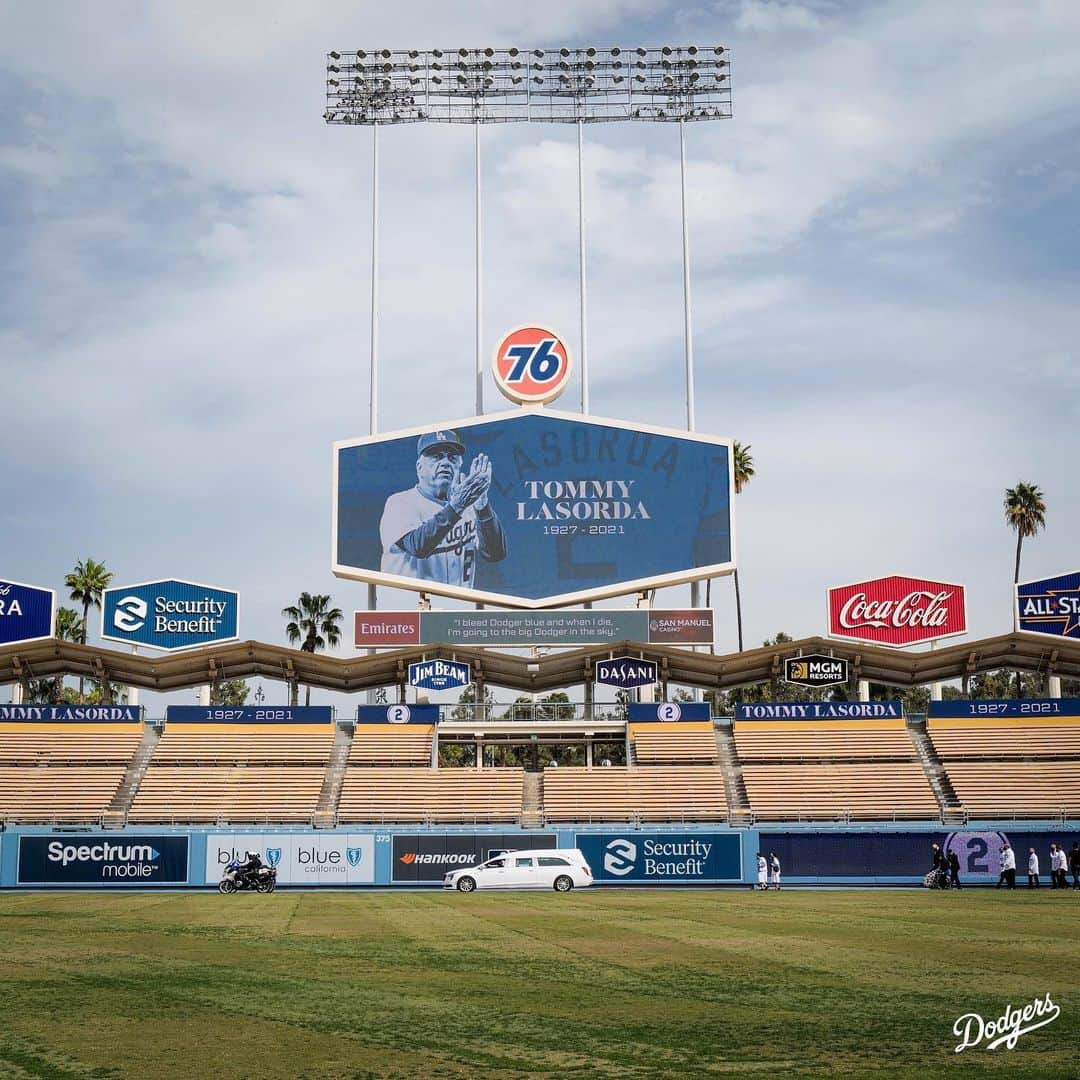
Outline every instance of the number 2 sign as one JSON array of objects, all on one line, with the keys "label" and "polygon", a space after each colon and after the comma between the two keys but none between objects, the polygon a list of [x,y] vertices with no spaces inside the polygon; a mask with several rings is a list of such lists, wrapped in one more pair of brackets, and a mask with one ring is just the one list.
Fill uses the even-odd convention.
[{"label": "number 2 sign", "polygon": [[517,404],[542,404],[552,401],[565,389],[569,379],[571,365],[569,348],[559,336],[547,328],[529,325],[516,328],[504,336],[495,351],[493,365],[495,379],[502,393]]}]

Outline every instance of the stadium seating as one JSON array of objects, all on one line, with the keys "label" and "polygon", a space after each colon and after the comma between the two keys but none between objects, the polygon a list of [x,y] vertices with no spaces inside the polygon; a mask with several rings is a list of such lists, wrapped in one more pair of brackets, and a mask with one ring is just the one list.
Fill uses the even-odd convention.
[{"label": "stadium seating", "polygon": [[916,750],[903,720],[852,720],[828,724],[816,721],[735,722],[734,735],[739,760],[743,762],[789,762],[916,760]]},{"label": "stadium seating", "polygon": [[698,764],[714,764],[717,759],[717,747],[715,733],[711,722],[698,723],[640,723],[630,725],[629,733],[636,760],[641,764],[668,764],[675,763]]},{"label": "stadium seating", "polygon": [[141,724],[103,724],[81,725],[41,723],[0,726],[0,820],[31,823],[67,822],[90,823],[98,821],[108,808],[140,743],[144,729]]},{"label": "stadium seating", "polygon": [[27,766],[17,767],[0,766],[0,819],[12,822],[93,822],[105,812],[125,773],[123,766]]},{"label": "stadium seating", "polygon": [[425,766],[430,764],[435,727],[426,725],[411,725],[403,726],[380,724],[356,724],[348,762],[353,765],[390,765],[403,764]]},{"label": "stadium seating", "polygon": [[315,812],[325,773],[324,766],[177,766],[153,765],[146,771],[127,816],[131,822],[307,822]]},{"label": "stadium seating", "polygon": [[338,810],[338,819],[343,822],[376,822],[383,823],[429,821],[449,822],[517,821],[522,811],[524,772],[518,768],[494,768],[474,769],[388,768],[351,766],[346,769]]},{"label": "stadium seating", "polygon": [[991,717],[974,720],[929,719],[928,732],[961,805],[971,818],[1017,817],[1035,818],[1056,817],[1064,813],[1073,818],[1080,816],[1080,723],[1077,718],[1055,717],[1014,718]]},{"label": "stadium seating", "polygon": [[939,815],[939,806],[921,765],[914,762],[890,763],[743,765],[742,772],[754,817],[771,820],[834,819],[864,819],[877,820],[935,818]]},{"label": "stadium seating", "polygon": [[655,766],[644,767],[605,767],[593,768],[567,767],[546,770],[544,774],[544,816],[549,821],[625,821],[634,819],[662,821],[726,820],[728,811],[722,774],[718,766]]},{"label": "stadium seating", "polygon": [[336,730],[333,725],[224,725],[220,727],[198,724],[168,724],[154,751],[151,766],[167,764],[230,764],[247,763],[324,764],[328,761]]},{"label": "stadium seating", "polygon": [[815,721],[735,722],[734,737],[750,807],[755,817],[772,820],[795,819],[854,819],[937,818],[940,809],[903,719],[838,721],[829,724]]}]

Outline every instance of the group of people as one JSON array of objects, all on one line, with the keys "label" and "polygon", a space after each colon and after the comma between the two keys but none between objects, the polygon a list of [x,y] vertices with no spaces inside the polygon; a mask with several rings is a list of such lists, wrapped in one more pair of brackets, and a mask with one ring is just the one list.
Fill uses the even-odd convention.
[{"label": "group of people", "polygon": [[781,886],[781,863],[775,852],[771,852],[768,861],[762,852],[757,852],[758,883],[757,889],[767,891],[770,886],[770,876],[772,887],[779,892]]},{"label": "group of people", "polygon": [[[1071,871],[1073,881],[1072,888],[1080,891],[1080,843],[1074,843],[1071,850],[1067,853],[1063,845],[1050,843],[1050,867],[1051,887],[1055,889],[1069,889],[1067,874]],[[1041,888],[1039,855],[1033,846],[1029,849],[1028,862],[1028,888]],[[1010,887],[1015,887],[1015,861],[1010,848],[1009,853],[1013,871],[1011,881],[1005,882]],[[999,877],[998,888],[1003,883]],[[1008,845],[1002,849],[1003,854]]]}]

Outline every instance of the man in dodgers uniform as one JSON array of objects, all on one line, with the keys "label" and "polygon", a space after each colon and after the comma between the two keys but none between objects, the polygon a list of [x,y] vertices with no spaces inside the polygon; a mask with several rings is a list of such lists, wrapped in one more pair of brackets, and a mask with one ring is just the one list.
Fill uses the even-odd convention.
[{"label": "man in dodgers uniform", "polygon": [[417,446],[417,485],[387,497],[380,523],[380,536],[383,550],[381,569],[386,573],[470,588],[475,586],[477,555],[493,563],[506,557],[505,532],[488,500],[492,477],[492,465],[486,454],[478,454],[467,473],[463,473],[464,447],[456,430],[442,430],[420,436]]}]

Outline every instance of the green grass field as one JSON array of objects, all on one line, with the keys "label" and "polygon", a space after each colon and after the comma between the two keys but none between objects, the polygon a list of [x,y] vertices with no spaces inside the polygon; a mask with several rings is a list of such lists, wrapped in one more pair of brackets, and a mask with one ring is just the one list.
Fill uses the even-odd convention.
[{"label": "green grass field", "polygon": [[[651,892],[595,889],[572,894],[306,893],[224,897],[208,894],[0,894],[0,1077],[700,1077],[733,1075],[1078,1077],[1080,1069],[1080,894],[877,892]],[[989,1019],[1049,992],[1062,1011],[1059,1020],[1022,1038],[1015,1050],[954,1052],[953,1021],[972,1010]]]}]

